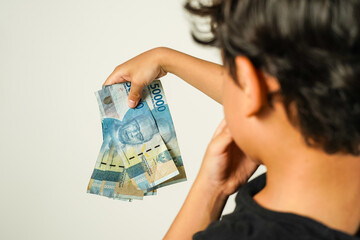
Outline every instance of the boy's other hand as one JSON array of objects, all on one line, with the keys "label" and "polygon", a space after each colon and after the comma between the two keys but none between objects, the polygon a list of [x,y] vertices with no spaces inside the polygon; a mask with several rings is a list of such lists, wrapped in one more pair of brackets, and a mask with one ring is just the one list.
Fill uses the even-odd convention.
[{"label": "boy's other hand", "polygon": [[245,184],[258,167],[259,165],[244,154],[240,148],[236,145],[226,124],[225,120],[223,120],[217,129],[208,147],[204,157],[202,165],[199,172],[198,178],[215,188],[221,189],[222,195],[228,196],[236,192],[241,185]]},{"label": "boy's other hand", "polygon": [[104,83],[103,85],[109,85],[126,82],[131,82],[131,86],[129,95],[128,100],[128,105],[132,108],[136,107],[141,98],[143,88],[154,80],[164,76],[168,73],[161,67],[160,61],[162,52],[162,48],[155,48],[141,54],[135,57],[116,67],[114,71],[110,75]]}]

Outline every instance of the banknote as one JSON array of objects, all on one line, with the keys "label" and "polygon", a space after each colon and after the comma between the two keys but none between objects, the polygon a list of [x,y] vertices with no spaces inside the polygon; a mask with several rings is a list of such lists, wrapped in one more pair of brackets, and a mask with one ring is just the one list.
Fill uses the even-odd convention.
[{"label": "banknote", "polygon": [[[123,178],[122,173],[122,168],[118,165],[116,170],[114,167],[113,159],[114,151],[114,145],[110,136],[111,135],[105,135],[106,131],[106,128],[104,132],[104,125],[102,122],[103,132],[103,143],[96,163],[94,169],[91,179],[88,186],[88,192],[109,197],[114,197],[114,192],[115,188],[114,183]],[[113,104],[104,104],[99,108],[102,117],[106,115],[114,117],[118,117],[117,113]],[[103,89],[103,91],[99,92],[96,95],[98,102],[105,96],[109,95],[108,89]],[[118,199],[123,200],[130,200],[126,197],[122,197],[118,196]],[[113,171],[109,171],[111,167]]]},{"label": "banknote", "polygon": [[155,120],[161,136],[179,172],[178,175],[159,185],[158,187],[160,187],[184,181],[186,181],[186,175],[176,135],[174,126],[170,112],[162,85],[160,80],[154,80],[151,84],[147,85],[144,89],[143,96],[144,101],[147,103]]},{"label": "banknote", "polygon": [[[107,155],[103,159],[101,163],[102,165],[98,167],[95,166],[94,174],[100,171],[96,168],[101,168],[101,178],[102,182],[101,189],[99,195],[108,196],[106,197],[115,198],[115,191],[116,183],[121,182],[125,177],[123,162],[118,156],[118,154],[112,141],[111,137],[107,132],[107,127],[102,121],[103,137],[103,145],[100,151],[101,153],[103,148],[107,149]],[[95,95],[99,104],[102,103],[99,107],[101,118],[102,119],[106,116],[110,116],[114,118],[118,118],[118,115],[114,105],[111,100],[110,93],[108,88],[103,88],[102,91],[98,91]],[[116,198],[122,200],[131,200],[126,196],[121,196],[117,193]],[[92,179],[96,178],[96,175],[93,174]]]},{"label": "banknote", "polygon": [[104,186],[104,191],[102,195],[112,198],[123,200],[139,199],[137,200],[143,199],[143,195],[144,196],[156,195],[156,190],[149,189],[143,190],[139,190],[137,186],[129,177],[127,173],[127,169],[125,167],[122,159],[125,159],[125,156],[121,156],[117,151],[114,145],[111,145],[109,152],[106,170],[105,175],[107,175],[103,181],[105,181]]},{"label": "banknote", "polygon": [[153,187],[179,174],[179,173],[160,135],[154,119],[146,102],[140,102],[136,109],[129,108],[127,104],[127,93],[130,89],[124,84],[118,84],[114,85],[108,86],[97,92],[97,98],[101,109],[103,129],[104,138],[110,137],[119,155],[123,157],[122,160],[128,176],[133,181],[134,181],[140,190],[145,190]]},{"label": "banknote", "polygon": [[156,80],[144,89],[143,98],[135,109],[127,107],[127,98],[132,83],[117,84],[104,87],[95,93],[99,105],[103,134],[103,142],[87,189],[88,193],[96,194],[125,201],[132,201],[132,199],[141,199],[145,196],[157,195],[157,188],[187,180],[171,116],[160,80]]},{"label": "banknote", "polygon": [[97,159],[88,187],[87,192],[95,194],[102,195],[103,187],[103,180],[105,176],[106,166],[107,161],[109,153],[109,144],[110,138],[106,139],[104,139],[104,140],[99,153]]},{"label": "banknote", "polygon": [[137,188],[133,181],[129,178],[122,160],[124,156],[122,157],[117,151],[113,144],[110,149],[108,169],[107,173],[111,173],[110,174],[119,172],[118,177],[110,179],[110,178],[107,179],[107,183],[109,187],[109,193],[108,197],[114,198],[122,200],[127,199],[142,199],[144,195],[144,191]]},{"label": "banknote", "polygon": [[[113,158],[114,152],[114,147],[110,142],[105,140],[103,143],[92,175],[88,187],[88,193],[90,193],[110,197],[114,197],[114,191],[111,190],[113,183],[118,181],[122,179],[121,172],[117,171],[108,171],[109,165],[114,165],[114,161],[109,159]],[[118,196],[118,199],[128,201],[131,199],[127,196]]]}]

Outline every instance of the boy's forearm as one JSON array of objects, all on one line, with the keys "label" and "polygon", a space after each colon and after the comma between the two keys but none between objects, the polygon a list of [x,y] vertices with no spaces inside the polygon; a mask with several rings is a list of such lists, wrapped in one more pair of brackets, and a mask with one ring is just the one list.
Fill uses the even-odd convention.
[{"label": "boy's forearm", "polygon": [[160,51],[160,64],[165,71],[172,73],[181,78],[185,81],[191,85],[204,93],[222,105],[222,87],[223,77],[225,73],[225,68],[221,65],[199,59],[172,49],[162,47],[157,50]]},{"label": "boy's forearm", "polygon": [[220,190],[220,188],[215,188],[198,178],[194,183],[182,207],[164,238],[166,240],[175,240],[179,239],[183,240],[192,239],[192,236],[197,232],[203,230],[213,221],[217,220],[220,216],[227,200],[228,196],[224,196]]}]

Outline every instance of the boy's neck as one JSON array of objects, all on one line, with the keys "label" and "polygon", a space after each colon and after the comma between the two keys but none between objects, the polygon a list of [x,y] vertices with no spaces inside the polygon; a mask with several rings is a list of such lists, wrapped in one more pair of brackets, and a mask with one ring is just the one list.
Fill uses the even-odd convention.
[{"label": "boy's neck", "polygon": [[253,117],[249,117],[246,122],[242,122],[244,128],[251,133],[241,146],[246,149],[246,153],[253,159],[262,163],[267,167],[267,183],[263,190],[254,196],[255,201],[264,207],[273,210],[283,212],[289,212],[308,217],[318,221],[331,228],[351,234],[355,234],[358,230],[360,225],[360,156],[356,157],[346,154],[326,154],[322,148],[309,147],[305,142],[304,138],[298,129],[291,124],[281,101],[275,101],[272,108],[264,108],[263,113]]},{"label": "boy's neck", "polygon": [[300,151],[297,148],[294,155],[290,154],[286,156],[283,154],[279,155],[276,162],[272,161],[267,165],[267,182],[265,188],[257,194],[254,198],[263,207],[282,212],[289,212],[312,218],[326,225],[331,228],[345,232],[352,235],[358,231],[360,223],[360,158],[347,155],[328,155],[322,152],[311,149]]}]

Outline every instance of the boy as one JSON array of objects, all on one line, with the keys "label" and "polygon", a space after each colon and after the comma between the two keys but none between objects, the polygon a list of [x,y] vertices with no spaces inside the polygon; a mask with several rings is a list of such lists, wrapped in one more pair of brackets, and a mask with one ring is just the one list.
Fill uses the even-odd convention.
[{"label": "boy", "polygon": [[[187,3],[186,7],[191,13],[204,17],[210,17],[212,38],[203,38],[195,28],[193,32],[196,41],[215,45],[221,49],[224,62],[224,66],[204,61],[167,48],[156,48],[142,54],[118,66],[104,84],[111,84],[127,81],[133,82],[128,105],[135,107],[140,98],[142,88],[154,79],[162,77],[168,72],[175,74],[223,105],[225,118],[216,131],[209,145],[198,175],[181,210],[166,235],[166,239],[359,239],[360,213],[360,66],[360,0],[226,0],[207,5]],[[239,189],[233,214],[219,218],[228,197]],[[247,184],[249,178],[261,163],[267,167],[267,172]]]}]

